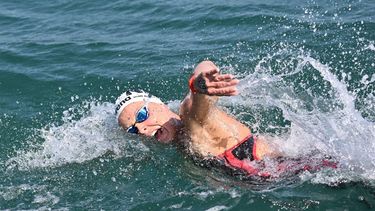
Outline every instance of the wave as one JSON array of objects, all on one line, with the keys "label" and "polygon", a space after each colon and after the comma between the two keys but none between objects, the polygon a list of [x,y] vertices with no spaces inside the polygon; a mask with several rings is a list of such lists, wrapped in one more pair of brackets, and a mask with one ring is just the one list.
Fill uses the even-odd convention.
[{"label": "wave", "polygon": [[114,104],[110,103],[99,103],[95,101],[90,101],[78,106],[70,108],[63,112],[63,120],[61,125],[56,125],[52,124],[39,130],[34,140],[43,139],[42,143],[33,143],[29,148],[17,151],[17,155],[7,160],[6,165],[8,170],[16,169],[21,170],[25,170],[37,168],[56,167],[72,163],[82,163],[102,156],[108,153],[112,154],[115,158],[124,157],[131,157],[135,153],[129,148],[134,147],[141,151],[148,151],[147,147],[127,137],[121,129],[117,125],[113,111]]},{"label": "wave", "polygon": [[[340,169],[335,172],[334,180],[331,173],[317,173],[314,178],[307,177],[310,180],[315,180],[319,183],[326,183],[335,180],[375,180],[375,164],[374,160],[375,148],[373,141],[375,137],[375,124],[362,116],[355,104],[356,94],[348,91],[346,83],[339,80],[332,72],[329,66],[302,51],[297,54],[291,53],[287,50],[282,50],[272,55],[266,56],[259,61],[254,70],[243,78],[239,86],[240,96],[220,99],[219,104],[225,107],[245,107],[245,111],[234,115],[259,132],[261,127],[262,109],[275,108],[281,111],[281,117],[289,122],[285,128],[286,133],[266,133],[283,151],[292,156],[305,155],[317,149],[322,155],[329,155],[337,159],[340,164]],[[35,142],[31,147],[17,151],[17,155],[7,160],[6,165],[8,170],[16,169],[23,170],[38,168],[55,167],[73,163],[81,163],[92,160],[110,153],[115,157],[131,157],[136,154],[144,155],[150,149],[139,141],[139,137],[130,136],[120,129],[114,119],[113,104],[106,102],[98,102],[94,100],[82,103],[63,112],[62,124],[56,125],[52,123],[41,129],[36,129],[38,134],[35,140],[41,139],[42,143]],[[273,124],[269,121],[265,121],[266,129],[282,128],[279,123]],[[259,115],[254,123],[242,117],[245,115]],[[172,110],[178,110],[178,100],[167,103]],[[274,61],[284,61],[284,68],[275,67]],[[315,81],[311,84],[305,81],[310,78]],[[284,60],[279,57],[287,55]],[[306,175],[300,176],[306,179]]]},{"label": "wave", "polygon": [[[251,111],[255,107],[282,109],[282,117],[291,123],[286,134],[270,134],[281,149],[291,155],[306,155],[312,151],[319,150],[321,154],[333,156],[338,160],[341,167],[335,178],[340,181],[343,177],[349,180],[363,179],[368,180],[375,179],[374,171],[375,167],[374,157],[375,151],[375,124],[362,116],[355,106],[356,94],[348,91],[346,83],[341,81],[332,73],[331,68],[301,50],[299,54],[283,49],[273,55],[269,55],[260,60],[253,73],[246,76],[239,85],[240,96],[222,99],[221,104],[225,106],[244,106]],[[332,175],[327,175],[318,181],[324,183],[332,180]],[[246,122],[257,130],[260,126],[259,122]],[[275,67],[274,61],[284,63],[284,68]],[[315,83],[309,83],[309,77]],[[258,115],[250,112],[249,115]],[[274,125],[266,125],[270,128]],[[319,89],[315,90],[318,85]]]}]

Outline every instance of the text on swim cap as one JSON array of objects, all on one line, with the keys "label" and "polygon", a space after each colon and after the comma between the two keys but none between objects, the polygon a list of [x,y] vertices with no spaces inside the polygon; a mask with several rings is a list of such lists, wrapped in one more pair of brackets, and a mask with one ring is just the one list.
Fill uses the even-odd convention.
[{"label": "text on swim cap", "polygon": [[116,114],[120,108],[121,108],[123,104],[130,100],[132,98],[129,96],[127,97],[119,103],[116,107]]}]

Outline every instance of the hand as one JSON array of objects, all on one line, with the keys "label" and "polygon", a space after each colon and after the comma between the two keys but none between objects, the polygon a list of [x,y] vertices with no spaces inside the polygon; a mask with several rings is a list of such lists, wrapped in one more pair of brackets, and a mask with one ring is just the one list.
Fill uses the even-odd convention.
[{"label": "hand", "polygon": [[218,68],[212,68],[204,70],[194,79],[193,85],[194,83],[194,87],[198,93],[205,94],[213,96],[233,96],[238,94],[238,90],[236,86],[239,82],[239,80],[235,79],[233,75],[229,74],[220,74]]}]

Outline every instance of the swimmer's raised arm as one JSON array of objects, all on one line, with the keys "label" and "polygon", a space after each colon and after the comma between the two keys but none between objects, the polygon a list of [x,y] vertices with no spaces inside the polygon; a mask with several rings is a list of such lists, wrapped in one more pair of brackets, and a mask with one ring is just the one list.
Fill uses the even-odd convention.
[{"label": "swimmer's raised arm", "polygon": [[220,74],[219,69],[213,62],[209,61],[203,61],[197,65],[194,71],[193,75],[190,80],[190,88],[191,90],[189,95],[184,101],[182,106],[187,106],[187,108],[183,109],[185,112],[188,111],[188,116],[202,122],[206,119],[207,115],[211,108],[215,108],[214,105],[218,98],[218,96],[233,96],[239,94],[236,86],[239,82],[239,80],[235,79],[233,75],[229,74]]}]

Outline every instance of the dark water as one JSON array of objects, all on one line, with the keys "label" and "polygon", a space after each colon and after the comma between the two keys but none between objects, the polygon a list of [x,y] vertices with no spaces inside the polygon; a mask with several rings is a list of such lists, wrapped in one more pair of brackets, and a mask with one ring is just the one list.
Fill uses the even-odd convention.
[{"label": "dark water", "polygon": [[[2,0],[0,4],[0,197],[0,209],[25,210],[69,209],[139,210],[375,210],[375,45],[375,2],[371,0],[309,1],[161,1],[74,1],[70,0],[48,1],[30,1]],[[128,88],[141,88],[161,97],[173,109],[178,109],[178,102],[187,91],[187,79],[197,63],[207,58],[216,62],[223,72],[234,74],[241,79],[240,96],[220,99],[219,105],[250,126],[255,133],[267,135],[285,151],[293,155],[304,155],[314,150],[336,157],[341,165],[340,169],[301,174],[293,178],[282,178],[276,181],[243,181],[229,176],[218,170],[199,167],[173,146],[165,146],[150,140],[130,136],[116,126],[113,111],[115,98]]]}]

